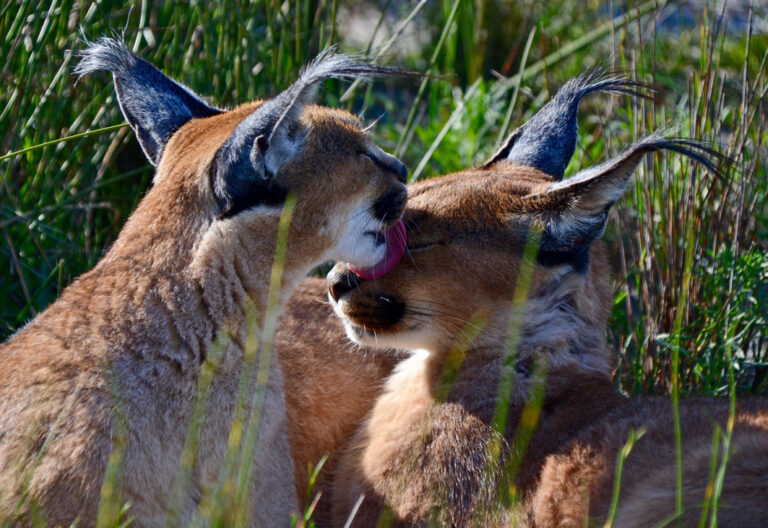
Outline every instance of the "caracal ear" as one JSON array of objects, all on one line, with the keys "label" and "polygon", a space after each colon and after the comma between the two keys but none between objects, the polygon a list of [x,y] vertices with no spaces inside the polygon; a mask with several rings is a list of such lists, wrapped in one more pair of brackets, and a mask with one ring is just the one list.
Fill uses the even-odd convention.
[{"label": "caracal ear", "polygon": [[592,242],[603,234],[610,208],[619,198],[624,191],[633,172],[644,154],[660,150],[671,150],[684,155],[703,165],[718,175],[715,160],[728,161],[725,156],[694,140],[650,136],[636,143],[626,151],[613,159],[578,173],[567,180],[551,184],[542,192],[524,197],[521,201],[522,211],[540,222],[542,229],[540,254],[546,262],[548,258],[552,263],[565,262],[584,253]]},{"label": "caracal ear", "polygon": [[82,59],[74,71],[80,76],[96,71],[108,71],[112,73],[119,104],[123,114],[133,130],[144,152],[151,164],[156,166],[161,159],[165,146],[175,131],[192,118],[206,117],[222,113],[220,109],[211,106],[189,89],[164,75],[149,63],[134,55],[122,41],[103,37],[95,43],[88,43],[88,47],[80,53]]},{"label": "caracal ear", "polygon": [[410,72],[364,63],[347,56],[336,54],[331,49],[325,51],[304,68],[295,82],[274,98],[263,103],[252,114],[242,121],[217,153],[211,168],[211,177],[214,193],[219,203],[219,217],[229,217],[257,205],[280,203],[287,193],[276,180],[282,167],[297,156],[303,149],[308,132],[300,121],[306,104],[312,103],[320,82],[330,78],[351,79],[398,75],[417,75]]},{"label": "caracal ear", "polygon": [[631,95],[639,97],[648,97],[639,90],[647,88],[644,84],[619,77],[609,76],[598,72],[585,74],[570,80],[556,93],[554,97],[523,125],[511,133],[499,149],[481,167],[488,168],[497,162],[504,160],[517,164],[535,168],[558,180],[562,179],[566,168],[574,152],[577,134],[577,116],[579,103],[584,96],[595,91],[604,91]]}]

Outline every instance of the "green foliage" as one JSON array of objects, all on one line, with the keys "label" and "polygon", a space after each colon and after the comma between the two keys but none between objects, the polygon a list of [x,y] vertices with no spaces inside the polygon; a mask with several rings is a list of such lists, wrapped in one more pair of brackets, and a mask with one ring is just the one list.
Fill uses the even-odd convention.
[{"label": "green foliage", "polygon": [[[689,371],[689,378],[684,381],[691,392],[714,394],[728,394],[728,368],[726,348],[730,349],[741,390],[764,394],[768,388],[768,335],[764,332],[768,325],[768,257],[765,252],[753,249],[736,257],[725,248],[717,255],[704,258],[696,270],[701,282],[701,300],[693,309],[694,313],[687,328],[683,328],[683,342],[692,343],[686,348],[684,360]],[[656,335],[657,343],[668,347],[668,336]]]},{"label": "green foliage", "polygon": [[[467,168],[493,151],[507,114],[511,130],[533,114],[565,80],[595,66],[621,71],[658,89],[652,102],[594,94],[583,102],[577,151],[566,175],[617,154],[634,139],[673,122],[678,134],[712,142],[735,160],[715,176],[675,155],[648,156],[613,215],[605,237],[617,272],[610,337],[620,354],[616,372],[617,384],[629,393],[669,393],[674,369],[682,393],[727,394],[732,381],[739,392],[768,394],[768,183],[766,34],[751,34],[744,19],[722,25],[707,4],[693,14],[667,6],[664,18],[651,14],[631,19],[640,7],[652,9],[654,4],[587,2],[521,2],[445,0],[423,4],[381,0],[373,5],[384,13],[368,47],[375,50],[387,41],[415,41],[416,45],[394,48],[392,62],[435,73],[414,106],[418,86],[403,82],[357,90],[355,98],[340,103],[341,85],[329,82],[321,104],[345,104],[371,121],[383,116],[373,133],[378,143],[400,155],[421,178]],[[355,3],[324,0],[137,3],[132,9],[116,1],[10,0],[0,7],[0,49],[5,60],[0,76],[0,156],[78,134],[82,135],[0,160],[0,338],[5,338],[56,299],[64,287],[98,260],[151,183],[152,173],[128,127],[89,132],[123,123],[107,76],[95,76],[78,81],[70,74],[82,45],[78,31],[92,39],[117,30],[146,59],[219,105],[229,106],[275,93],[294,79],[299,68],[326,45],[339,42],[343,51],[351,51],[345,40],[355,13]],[[530,54],[523,63],[525,44],[532,35]],[[124,521],[124,510],[117,509],[115,526]],[[518,94],[510,77],[520,72]]]}]

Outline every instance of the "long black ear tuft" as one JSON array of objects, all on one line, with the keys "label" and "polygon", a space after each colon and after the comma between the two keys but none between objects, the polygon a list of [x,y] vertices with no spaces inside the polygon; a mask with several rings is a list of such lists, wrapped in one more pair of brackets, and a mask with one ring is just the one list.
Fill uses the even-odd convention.
[{"label": "long black ear tuft", "polygon": [[281,113],[270,134],[269,139],[270,145],[283,131],[283,127],[288,126],[299,119],[303,106],[314,99],[319,83],[330,78],[352,80],[399,76],[421,77],[421,74],[400,69],[382,66],[365,62],[355,57],[335,53],[335,48],[328,48],[319,54],[315,59],[302,69],[297,80],[274,100],[279,102]]},{"label": "long black ear tuft", "polygon": [[332,78],[354,80],[354,79],[393,76],[422,76],[418,73],[366,63],[351,57],[335,53],[332,48],[322,53],[301,71],[296,81],[277,96],[258,107],[252,114],[242,121],[217,153],[211,168],[212,187],[219,202],[221,218],[231,216],[256,205],[273,203],[286,193],[273,181],[283,165],[295,157],[302,150],[306,132],[299,124],[305,105],[312,102],[320,82]]},{"label": "long black ear tuft", "polygon": [[642,90],[648,87],[641,83],[614,76],[607,77],[600,73],[589,73],[570,80],[530,119],[511,134],[497,152],[482,165],[484,169],[501,160],[507,160],[518,164],[536,168],[558,180],[562,179],[566,168],[574,152],[577,132],[577,116],[579,103],[583,97],[590,93],[597,91],[626,94],[639,97],[648,97]]},{"label": "long black ear tuft", "polygon": [[719,163],[730,163],[730,159],[702,143],[691,139],[665,138],[658,135],[652,135],[637,142],[622,154],[597,166],[585,170],[564,181],[553,183],[543,193],[527,196],[522,199],[522,210],[542,223],[543,231],[539,255],[539,261],[543,264],[556,264],[571,263],[578,269],[586,269],[586,258],[590,244],[603,234],[610,209],[623,193],[633,172],[645,154],[661,150],[670,150],[681,154],[703,165],[713,173],[720,175]]},{"label": "long black ear tuft", "polygon": [[80,53],[81,60],[75,69],[75,73],[81,76],[97,71],[107,71],[112,72],[119,104],[126,119],[132,128],[146,156],[153,165],[158,165],[166,144],[175,131],[192,118],[212,116],[222,111],[209,105],[192,91],[169,78],[147,62],[133,54],[121,40],[102,37],[95,43],[87,43],[88,47]]}]

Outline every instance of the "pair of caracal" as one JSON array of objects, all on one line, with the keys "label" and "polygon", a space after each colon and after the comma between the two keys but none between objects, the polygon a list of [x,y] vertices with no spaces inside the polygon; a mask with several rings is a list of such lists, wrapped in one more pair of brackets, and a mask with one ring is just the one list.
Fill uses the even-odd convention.
[{"label": "pair of caracal", "polygon": [[[735,411],[731,445],[712,441],[717,428],[723,434],[730,414],[727,400],[687,399],[680,404],[682,475],[679,506],[673,408],[669,398],[624,398],[616,393],[611,377],[614,361],[604,338],[612,301],[606,248],[600,240],[611,207],[620,196],[644,154],[664,149],[680,152],[713,170],[719,155],[697,142],[653,136],[639,141],[617,157],[563,181],[563,173],[574,151],[579,100],[597,89],[639,95],[641,86],[621,80],[584,77],[568,82],[546,106],[509,137],[499,151],[481,167],[412,185],[403,219],[407,227],[408,255],[388,275],[367,281],[341,263],[329,273],[329,299],[353,341],[366,347],[355,362],[340,341],[338,323],[326,323],[332,330],[303,341],[304,348],[337,351],[313,354],[338,368],[322,370],[314,380],[319,392],[311,410],[289,401],[290,430],[319,438],[333,463],[320,480],[319,525],[373,527],[391,521],[394,526],[593,526],[611,522],[618,527],[698,526],[715,518],[721,527],[761,527],[768,522],[768,401],[743,399]],[[289,312],[287,331],[306,315],[306,300],[317,287],[308,284]],[[307,366],[287,345],[280,358],[291,378]],[[294,460],[305,465],[319,456],[294,436]],[[333,399],[322,402],[322,387],[334,387]],[[397,364],[391,350],[410,351]],[[623,468],[617,477],[617,461],[624,450]],[[358,371],[361,383],[355,384],[348,370]],[[724,479],[717,485],[717,470],[725,467]],[[328,316],[316,308],[317,318]]]},{"label": "pair of caracal", "polygon": [[[364,268],[382,263],[391,251],[390,235],[406,204],[406,166],[376,146],[356,118],[346,112],[309,105],[318,84],[327,79],[382,76],[403,73],[327,52],[307,66],[291,86],[271,100],[248,103],[229,111],[216,108],[130,52],[123,43],[105,38],[85,49],[76,72],[82,75],[99,70],[111,71],[121,109],[150,162],[157,167],[152,186],[101,261],[67,288],[57,301],[0,347],[0,524],[63,526],[95,526],[102,498],[118,498],[135,526],[187,525],[202,503],[226,487],[226,478],[245,483],[246,507],[235,513],[255,527],[290,526],[290,515],[297,507],[281,370],[275,358],[256,354],[253,342],[270,341],[274,315],[313,266],[338,258]],[[279,290],[269,294],[273,262],[280,250],[284,259]],[[242,465],[229,463],[253,430],[259,432],[251,453],[241,453]],[[289,225],[283,246],[278,247],[279,225]],[[201,419],[196,418],[196,405],[202,405]]]},{"label": "pair of caracal", "polygon": [[[349,113],[307,105],[319,80],[397,73],[329,54],[312,63],[292,86],[272,100],[247,104],[228,112],[215,108],[129,52],[122,44],[105,39],[86,50],[79,72],[112,71],[121,108],[156,171],[155,182],[103,260],[64,291],[60,299],[0,348],[0,516],[20,524],[94,525],[97,518],[111,455],[119,454],[119,491],[137,526],[183,525],[191,521],[226,476],[229,451],[240,446],[232,424],[237,415],[257,420],[258,438],[247,474],[250,526],[287,526],[307,485],[307,465],[331,454],[318,482],[317,521],[326,526],[376,526],[384,512],[399,526],[583,526],[612,520],[616,526],[653,526],[676,519],[676,468],[672,413],[667,399],[624,399],[613,388],[605,328],[611,303],[606,252],[600,240],[609,212],[644,153],[665,149],[678,151],[713,169],[714,152],[692,141],[649,137],[610,161],[563,181],[564,170],[574,151],[577,107],[582,96],[597,90],[637,94],[640,86],[626,81],[585,77],[570,82],[482,167],[414,185],[406,210],[405,166],[376,147]],[[729,456],[717,515],[722,526],[758,526],[768,517],[768,426],[763,401],[741,402],[729,451],[712,448],[713,428],[726,426],[727,403],[701,399],[682,403],[682,524],[696,526],[713,503],[710,469]],[[289,295],[312,266],[329,259],[343,260],[329,275],[328,295],[348,334],[357,344],[405,351],[381,351],[350,344],[322,298],[326,285],[317,279],[303,284],[289,304]],[[291,211],[281,286],[276,301],[270,297],[270,278],[285,210]],[[274,324],[279,360],[251,370],[253,341],[270,341]],[[633,434],[637,439],[624,463],[619,498],[611,511],[618,453]],[[206,371],[211,376],[203,422],[195,430],[193,417]],[[404,211],[408,255],[390,270],[398,256]],[[188,471],[182,465],[192,430],[199,432]],[[288,304],[284,318],[276,324],[273,313]],[[236,406],[242,387],[247,395],[245,409]],[[378,266],[390,273],[369,273]]]}]

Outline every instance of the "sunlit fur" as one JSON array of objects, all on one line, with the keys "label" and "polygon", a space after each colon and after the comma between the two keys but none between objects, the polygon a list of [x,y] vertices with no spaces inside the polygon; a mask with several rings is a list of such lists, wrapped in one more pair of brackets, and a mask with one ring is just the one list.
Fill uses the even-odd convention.
[{"label": "sunlit fur", "polygon": [[[610,268],[602,241],[592,242],[584,270],[566,263],[545,265],[532,259],[533,272],[523,308],[514,308],[530,213],[578,216],[580,204],[605,204],[621,178],[624,183],[641,156],[631,153],[632,162],[604,172],[597,184],[571,188],[576,206],[563,204],[563,196],[551,190],[567,186],[534,169],[499,160],[484,170],[468,171],[412,185],[404,220],[408,229],[408,254],[389,275],[370,281],[355,280],[341,263],[330,273],[332,305],[343,318],[348,335],[362,345],[407,348],[413,354],[396,367],[368,418],[346,447],[334,480],[334,526],[342,526],[360,495],[366,496],[352,526],[374,526],[385,507],[393,512],[396,526],[426,526],[431,520],[441,526],[581,526],[604,523],[609,510],[618,454],[632,430],[646,430],[625,461],[615,526],[656,526],[675,513],[675,458],[671,402],[667,397],[627,399],[616,393],[610,376],[616,362],[604,339],[611,307]],[[768,517],[768,415],[762,400],[742,400],[737,410],[735,432],[717,519],[722,526],[758,526]],[[715,427],[725,429],[729,403],[723,400],[699,399],[681,403],[683,443],[683,526],[698,526],[707,493]],[[513,382],[503,395],[510,403],[500,462],[487,455],[502,370]],[[510,511],[499,506],[499,465],[517,455],[523,458],[513,478],[517,502]],[[520,419],[534,385],[543,379],[545,393],[537,423]],[[523,423],[536,428],[527,447],[512,440]],[[518,358],[504,356],[508,343]],[[338,289],[352,280],[353,287]]]},{"label": "sunlit fur", "polygon": [[[217,151],[234,130],[260,103],[256,101],[208,118],[191,120],[176,132],[165,147],[153,184],[101,262],[70,285],[56,302],[0,347],[0,519],[16,511],[27,524],[39,514],[49,525],[95,525],[109,455],[118,443],[123,455],[117,484],[136,526],[163,526],[177,477],[202,364],[215,338],[226,333],[232,336],[216,369],[194,468],[172,523],[180,525],[194,512],[203,493],[216,482],[226,450],[246,339],[246,309],[252,305],[264,316],[281,207],[259,206],[227,218],[217,218],[217,203],[210,186],[208,168]],[[282,306],[293,288],[313,266],[342,252],[343,247],[364,248],[369,241],[348,239],[380,226],[355,211],[368,210],[376,199],[401,186],[397,175],[377,165],[366,155],[385,156],[362,130],[362,123],[346,112],[310,106],[302,114],[300,126],[308,132],[301,152],[281,168],[277,181],[296,197],[280,298]],[[252,526],[289,526],[289,512],[297,508],[284,408],[281,370],[273,361],[259,432],[250,515]]]},{"label": "sunlit fur", "polygon": [[[288,383],[286,394],[286,410],[294,463],[296,490],[301,505],[305,506],[317,498],[312,519],[321,526],[330,526],[330,505],[332,477],[342,446],[366,417],[400,355],[392,351],[382,351],[361,346],[352,342],[345,334],[341,320],[335,315],[326,298],[327,287],[324,279],[306,279],[295,291],[280,320],[275,341],[275,347],[284,376]],[[310,466],[316,466],[325,455],[328,456],[315,482],[311,496],[307,496]]]}]

